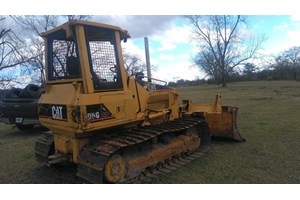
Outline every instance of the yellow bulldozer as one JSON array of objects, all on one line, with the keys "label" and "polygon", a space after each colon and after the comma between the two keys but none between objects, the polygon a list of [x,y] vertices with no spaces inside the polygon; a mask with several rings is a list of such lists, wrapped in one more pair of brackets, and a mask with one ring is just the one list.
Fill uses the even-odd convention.
[{"label": "yellow bulldozer", "polygon": [[211,137],[216,136],[231,138],[238,141],[244,141],[237,130],[236,117],[238,111],[237,107],[222,106],[220,94],[216,96],[215,102],[211,104],[194,104],[185,99],[180,105],[178,101],[179,95],[175,89],[158,83],[156,79],[144,76],[129,76],[125,70],[121,45],[121,41],[126,42],[130,36],[128,32],[116,26],[80,20],[73,20],[42,34],[45,40],[46,58],[46,81],[45,92],[39,100],[38,107],[39,121],[50,130],[42,133],[37,139],[35,146],[36,159],[48,166],[58,163],[67,161],[77,164],[77,175],[90,183],[129,183],[139,181],[146,177],[151,177],[158,172],[166,173],[193,159],[202,155],[208,151]]}]

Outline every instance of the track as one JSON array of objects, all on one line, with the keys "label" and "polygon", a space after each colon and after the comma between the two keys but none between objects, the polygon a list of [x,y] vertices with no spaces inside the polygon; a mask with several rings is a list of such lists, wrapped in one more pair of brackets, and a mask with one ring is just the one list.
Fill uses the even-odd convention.
[{"label": "track", "polygon": [[164,176],[171,172],[176,170],[182,166],[189,163],[193,160],[202,156],[209,150],[205,151],[202,149],[203,150],[198,150],[194,152],[189,155],[182,155],[173,157],[173,158],[160,163],[155,167],[154,168],[145,170],[142,174],[134,179],[131,180],[124,183],[140,184],[146,183],[152,183],[153,179]]},{"label": "track", "polygon": [[49,161],[48,157],[52,154],[54,153],[54,137],[51,131],[47,131],[45,132],[44,132],[37,138],[34,149],[35,151],[35,156],[36,160],[40,162],[45,164],[45,165],[49,166]]},{"label": "track", "polygon": [[[108,182],[119,183],[149,183],[154,178],[160,175],[168,173],[202,155],[208,151],[208,146],[210,142],[210,135],[206,123],[200,118],[183,118],[167,123],[162,124],[155,126],[151,126],[139,128],[122,132],[115,132],[103,135],[94,139],[82,148],[78,158],[78,170],[77,175],[82,178],[92,183],[104,183]],[[163,149],[157,153],[154,151],[151,155],[151,150],[158,148]],[[191,139],[195,131],[197,132],[197,139]],[[159,155],[159,159],[152,158],[153,155]],[[191,132],[190,136],[186,136],[189,129]],[[179,148],[174,148],[174,153],[171,145]],[[139,162],[143,159],[148,161],[146,162]],[[168,144],[171,147],[165,148]],[[145,163],[149,164],[144,167]],[[162,157],[160,152],[164,155]]]}]

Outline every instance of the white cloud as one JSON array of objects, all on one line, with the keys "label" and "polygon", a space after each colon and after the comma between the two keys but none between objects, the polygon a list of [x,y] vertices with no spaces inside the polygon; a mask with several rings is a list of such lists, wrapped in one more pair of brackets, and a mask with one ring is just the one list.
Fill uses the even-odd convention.
[{"label": "white cloud", "polygon": [[275,42],[277,43],[272,43],[272,44],[267,47],[269,48],[264,48],[262,51],[261,49],[261,53],[267,56],[275,56],[282,52],[283,51],[287,50],[292,47],[295,46],[300,46],[300,39],[299,34],[300,36],[300,30],[292,30],[286,32],[286,38],[283,39],[285,40],[279,41]]},{"label": "white cloud", "polygon": [[291,20],[294,21],[300,21],[300,15],[298,14],[296,15],[291,15]]},{"label": "white cloud", "polygon": [[278,25],[273,27],[273,31],[284,31],[288,29],[288,23],[286,22],[282,22]]},{"label": "white cloud", "polygon": [[[166,81],[176,81],[180,79],[193,80],[199,77],[202,78],[205,76],[190,62],[191,55],[194,53],[196,44],[191,39],[191,31],[189,26],[185,25],[179,26],[175,24],[175,22],[170,23],[170,27],[163,31],[155,33],[153,32],[152,36],[149,36],[149,43],[151,64],[158,66],[156,71],[152,72],[153,77]],[[126,51],[140,56],[145,61],[145,57],[144,46],[140,47],[136,44],[143,44],[143,39],[137,39],[133,38],[122,44]],[[188,44],[192,47],[185,52],[180,49],[182,44]]]},{"label": "white cloud", "polygon": [[[139,56],[142,60],[145,64],[146,63],[146,59],[144,46],[142,47],[138,47],[140,46],[133,44],[135,43],[133,42],[138,40],[128,40],[126,43],[122,42],[122,47],[124,52],[122,53],[126,52],[130,54]],[[150,61],[151,65],[158,65],[160,61],[155,58],[152,56],[151,56],[153,51],[154,51],[152,47],[150,45],[149,49],[150,53]],[[141,40],[140,38],[139,40]]]},{"label": "white cloud", "polygon": [[182,54],[176,57],[180,60],[189,60],[191,57],[191,52],[190,51],[184,54]]},{"label": "white cloud", "polygon": [[160,40],[161,47],[160,47],[155,50],[160,51],[166,51],[173,50],[177,47],[176,46],[174,43],[176,42],[161,41]]},{"label": "white cloud", "polygon": [[128,40],[126,43],[122,42],[122,46],[126,53],[127,52],[131,54],[138,55],[142,58],[145,57],[145,53],[144,49],[142,49],[136,45],[134,44],[132,40]]},{"label": "white cloud", "polygon": [[176,57],[174,55],[160,54],[159,59],[162,60],[170,61],[175,59]]},{"label": "white cloud", "polygon": [[162,47],[157,48],[157,51],[161,51],[172,50],[176,48],[176,44],[183,43],[191,43],[191,30],[189,26],[188,25],[180,26],[176,26],[174,23],[172,27],[172,28],[167,30],[162,34],[157,35],[159,34],[154,35],[151,39],[155,41],[160,42],[161,46]]},{"label": "white cloud", "polygon": [[172,21],[181,16],[169,15],[95,15],[97,16],[93,16],[93,20],[104,23],[115,25],[127,30],[133,38],[137,38],[149,36],[156,34],[160,34],[164,32],[165,30],[169,29],[172,23]]},{"label": "white cloud", "polygon": [[187,61],[180,61],[182,62],[175,63],[173,62],[168,65],[161,67],[155,72],[153,72],[153,77],[166,81],[176,81],[180,79],[190,80],[194,80],[199,77],[202,78],[204,77],[203,73],[201,73],[197,67],[193,66],[193,65],[191,62]]},{"label": "white cloud", "polygon": [[289,45],[292,46],[300,46],[300,36],[299,38],[300,34],[300,30],[291,30],[293,31],[288,31],[287,34],[290,39]]}]

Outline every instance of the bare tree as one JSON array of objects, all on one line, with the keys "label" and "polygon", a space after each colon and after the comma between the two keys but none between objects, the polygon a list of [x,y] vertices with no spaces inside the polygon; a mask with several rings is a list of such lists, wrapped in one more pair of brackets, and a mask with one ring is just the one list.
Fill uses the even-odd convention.
[{"label": "bare tree", "polygon": [[89,21],[91,19],[91,15],[67,15],[63,17],[67,17],[67,21],[76,20],[76,19]]},{"label": "bare tree", "polygon": [[61,15],[63,16],[55,15],[45,15],[39,16],[35,15],[35,16],[28,15],[26,16],[10,16],[14,20],[18,26],[20,26],[23,32],[23,37],[26,38],[26,43],[27,47],[26,50],[26,54],[32,58],[27,63],[27,68],[28,73],[32,74],[32,78],[34,82],[41,83],[45,83],[45,52],[44,41],[42,37],[42,32],[45,32],[55,27],[64,22],[76,19],[89,20],[91,17],[87,15]]},{"label": "bare tree", "polygon": [[279,54],[275,56],[273,56],[273,60],[271,64],[270,65],[270,69],[273,70],[276,76],[276,79],[285,79],[292,80],[290,79],[300,80],[300,47],[299,47],[293,46],[295,47],[292,47],[287,50],[283,51]]},{"label": "bare tree", "polygon": [[293,70],[294,74],[294,79],[298,79],[299,74],[298,74],[300,71],[300,47],[297,47],[295,46],[283,52],[282,56],[286,61],[287,62],[289,67]]},{"label": "bare tree", "polygon": [[194,38],[195,40],[199,41],[200,51],[194,59],[195,64],[202,70],[210,76],[214,78],[217,82],[222,83],[223,87],[226,87],[227,79],[230,74],[237,66],[241,66],[247,63],[251,59],[255,58],[259,55],[257,53],[265,39],[264,35],[260,37],[255,37],[247,32],[245,31],[247,23],[245,16],[223,16],[219,15],[209,16],[186,16],[189,20],[193,28]]},{"label": "bare tree", "polygon": [[[65,15],[61,16],[55,15],[46,15],[40,16],[36,15],[32,16],[26,15],[28,16],[0,16],[0,71],[2,71],[0,76],[1,85],[27,84],[22,80],[27,75],[27,80],[31,80],[31,82],[42,83],[45,81],[45,61],[44,54],[45,56],[44,42],[41,33],[49,30],[64,22],[75,19],[90,20],[91,16],[85,15]],[[10,22],[6,24],[13,24],[9,28],[5,25],[7,20]]]},{"label": "bare tree", "polygon": [[16,35],[12,29],[8,28],[5,27],[4,22],[6,18],[2,16],[0,16],[0,71],[6,69],[10,68],[26,63],[26,62],[31,59],[22,53],[22,52],[24,45],[23,46],[23,41]]},{"label": "bare tree", "polygon": [[194,63],[203,71],[210,77],[214,79],[218,84],[221,78],[221,74],[215,59],[214,58],[213,54],[210,52],[208,52],[202,51],[198,53],[194,59]]},{"label": "bare tree", "polygon": [[125,69],[130,75],[134,75],[139,72],[144,72],[146,69],[146,64],[142,62],[142,60],[139,56],[135,54],[131,54],[127,52],[123,51],[123,57],[125,68]]},{"label": "bare tree", "polygon": [[25,46],[24,42],[18,34],[10,27],[6,26],[7,16],[0,16],[0,73],[0,88],[7,88],[12,85],[21,84],[24,82],[18,79],[16,71],[16,67],[23,66],[33,58],[24,53]]},{"label": "bare tree", "polygon": [[[125,69],[129,75],[134,75],[142,73],[145,73],[146,69],[146,64],[139,55],[135,54],[132,54],[125,51],[125,49],[123,49],[123,59],[124,61]],[[158,67],[157,65],[152,65],[151,63],[151,69],[152,71],[156,71]]]},{"label": "bare tree", "polygon": [[58,20],[59,16],[53,15],[44,15],[42,16],[11,16],[11,17],[21,29],[23,32],[23,37],[26,38],[26,54],[32,58],[27,64],[26,69],[32,76],[34,80],[32,81],[39,83],[45,83],[45,61],[44,54],[45,56],[44,42],[41,33],[50,30],[58,25]]}]

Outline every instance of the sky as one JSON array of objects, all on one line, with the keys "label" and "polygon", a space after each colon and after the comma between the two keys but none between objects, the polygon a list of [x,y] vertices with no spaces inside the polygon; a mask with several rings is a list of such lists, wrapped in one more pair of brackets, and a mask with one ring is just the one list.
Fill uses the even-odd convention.
[{"label": "sky", "polygon": [[[144,37],[148,37],[150,49],[150,63],[157,66],[157,70],[152,72],[152,77],[168,81],[176,81],[180,79],[194,80],[200,78],[204,78],[205,74],[202,72],[193,64],[192,59],[199,50],[196,42],[191,37],[191,27],[189,23],[183,16],[189,14],[240,14],[248,16],[249,28],[255,35],[264,34],[267,38],[260,51],[263,55],[269,56],[276,55],[280,52],[294,46],[300,45],[300,15],[298,15],[298,6],[294,0],[283,0],[264,1],[258,0],[246,1],[228,0],[224,1],[216,0],[205,1],[199,0],[186,0],[182,1],[172,0],[155,0],[139,2],[132,0],[122,1],[112,0],[103,2],[99,0],[97,2],[90,0],[85,0],[84,3],[70,4],[70,0],[63,1],[59,0],[46,1],[41,4],[35,4],[34,0],[23,1],[11,0],[8,3],[1,6],[0,10],[2,14],[35,14],[39,15],[44,14],[84,14],[95,15],[92,20],[100,22],[119,26],[124,29],[128,30],[131,36],[127,43],[121,43],[128,53],[139,55],[145,62]],[[258,63],[262,65],[265,63]]]},{"label": "sky", "polygon": [[[194,80],[200,78],[204,78],[205,74],[199,70],[199,68],[193,64],[192,59],[199,50],[197,43],[192,37],[191,27],[187,19],[180,15],[152,15],[142,16],[132,15],[118,16],[114,15],[112,16],[95,16],[93,19],[97,21],[116,25],[129,31],[131,38],[127,42],[122,44],[126,51],[140,56],[145,62],[144,37],[148,37],[150,49],[150,63],[157,66],[157,70],[152,72],[153,77],[166,81],[176,81],[180,79]],[[258,36],[263,34],[266,38],[259,53],[264,54],[266,59],[277,55],[281,52],[293,46],[300,46],[300,15],[247,15],[249,30]],[[267,59],[256,64],[262,67],[268,64]]]},{"label": "sky", "polygon": [[121,44],[126,52],[140,56],[144,62],[145,60],[145,56],[144,37],[147,37],[149,42],[150,56],[150,64],[157,66],[157,70],[152,72],[152,77],[167,81],[183,79],[188,79],[193,80],[203,74],[192,64],[192,56],[195,52],[195,45],[190,38],[191,32],[189,25],[183,16],[167,15],[161,16],[157,15],[153,16],[132,16],[96,16],[94,19],[98,21],[114,24],[128,30],[132,38]]}]

